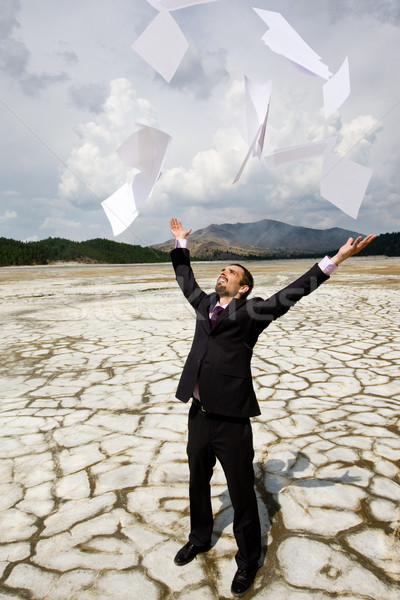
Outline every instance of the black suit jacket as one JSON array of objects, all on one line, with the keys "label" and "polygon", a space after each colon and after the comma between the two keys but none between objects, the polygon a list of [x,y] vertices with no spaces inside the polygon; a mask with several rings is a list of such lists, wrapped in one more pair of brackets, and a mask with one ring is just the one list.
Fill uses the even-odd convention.
[{"label": "black suit jacket", "polygon": [[261,332],[274,320],[286,313],[296,302],[314,290],[329,277],[316,265],[298,279],[268,299],[257,298],[247,299],[232,299],[212,328],[209,319],[209,310],[218,300],[218,293],[208,294],[201,290],[196,281],[190,265],[190,252],[186,249],[178,248],[170,252],[177,280],[185,296],[196,312],[196,327],[192,345],[177,388],[176,397],[186,403],[192,396],[195,385],[198,380],[201,403],[207,411],[228,416],[250,417],[261,414],[253,387],[250,363],[254,346]]}]

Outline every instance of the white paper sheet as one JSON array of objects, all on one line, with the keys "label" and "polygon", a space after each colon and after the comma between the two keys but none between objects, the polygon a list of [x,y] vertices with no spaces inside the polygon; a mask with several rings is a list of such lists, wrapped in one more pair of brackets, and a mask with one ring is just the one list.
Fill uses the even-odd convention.
[{"label": "white paper sheet", "polygon": [[248,152],[233,182],[236,183],[240,178],[247,163],[251,156],[256,156],[261,157],[264,144],[269,107],[271,96],[272,82],[268,81],[262,84],[258,84],[249,80],[245,75],[246,99],[246,128],[245,139],[249,147]]},{"label": "white paper sheet", "polygon": [[372,173],[371,169],[358,164],[327,151],[324,154],[321,185],[321,195],[326,199],[348,215],[356,219]]},{"label": "white paper sheet", "polygon": [[171,141],[171,136],[160,130],[143,124],[135,123],[135,130],[121,145],[116,151],[122,161],[126,163],[127,165],[148,173],[156,180],[163,164],[168,146]]},{"label": "white paper sheet", "polygon": [[327,81],[323,86],[324,110],[325,118],[327,118],[342,105],[350,94],[350,85],[349,66],[348,57],[346,57],[338,72]]},{"label": "white paper sheet", "polygon": [[159,178],[166,154],[168,146],[171,140],[171,136],[160,130],[144,125],[136,123],[136,129],[122,145],[117,149],[117,153],[124,162],[130,166],[137,168],[140,172],[135,175],[132,182],[132,187],[136,208],[139,208],[147,199],[151,194],[155,184]]},{"label": "white paper sheet", "polygon": [[306,144],[293,146],[288,148],[279,149],[266,157],[265,158],[266,163],[269,168],[275,168],[283,164],[290,163],[290,162],[299,161],[320,156],[327,150],[332,150],[336,144],[337,136]]},{"label": "white paper sheet", "polygon": [[195,5],[218,1],[219,0],[147,0],[153,7],[159,10],[165,8],[170,11],[183,8],[188,7]]},{"label": "white paper sheet", "polygon": [[106,200],[102,204],[111,224],[115,236],[125,230],[138,215],[138,210],[151,194],[155,184],[159,179],[171,136],[160,130],[144,125],[136,123],[136,129],[117,150],[118,155],[126,164],[139,170],[135,175],[131,184],[126,184]]},{"label": "white paper sheet", "polygon": [[170,82],[176,71],[187,50],[189,45],[181,30],[176,22],[166,9],[162,9],[159,13],[137,40],[132,44],[132,49],[136,52],[155,70],[168,82]]},{"label": "white paper sheet", "polygon": [[252,144],[250,146],[247,154],[239,169],[239,170],[235,177],[233,181],[234,185],[240,178],[242,174],[247,163],[252,155],[253,155],[257,141],[261,132],[261,127],[257,132]]},{"label": "white paper sheet", "polygon": [[109,197],[101,203],[108,219],[111,225],[114,236],[117,236],[130,226],[139,213],[136,207],[132,188],[130,184],[126,183]]},{"label": "white paper sheet", "polygon": [[262,38],[265,44],[269,46],[272,51],[284,56],[304,69],[308,72],[323,78],[327,80],[332,75],[326,65],[320,62],[320,58],[291,26],[281,14],[276,12],[255,8],[253,9],[268,26],[269,29]]},{"label": "white paper sheet", "polygon": [[251,81],[245,75],[246,99],[247,133],[247,140],[250,147],[257,132],[260,131],[256,144],[253,155],[260,157],[263,149],[265,134],[265,128],[271,95],[272,85],[272,81],[268,81],[262,85]]}]

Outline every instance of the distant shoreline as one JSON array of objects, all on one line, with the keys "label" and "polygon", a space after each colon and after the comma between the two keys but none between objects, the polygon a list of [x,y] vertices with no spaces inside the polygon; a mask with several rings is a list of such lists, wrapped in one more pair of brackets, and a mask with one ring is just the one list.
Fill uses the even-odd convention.
[{"label": "distant shoreline", "polygon": [[[73,267],[79,268],[104,267],[114,267],[123,268],[165,265],[169,265],[172,263],[163,261],[156,262],[109,263],[105,262],[53,261],[46,264],[8,265],[0,266],[0,273],[2,269],[41,269]],[[275,257],[270,259],[262,258],[250,258],[242,257],[242,262],[259,263],[266,263],[288,261],[300,261],[317,260],[318,257],[323,258],[323,252],[322,254],[309,257]],[[360,261],[377,261],[381,260],[396,261],[400,264],[400,258],[396,256],[378,255],[358,255],[351,258]],[[200,264],[227,263],[225,259],[212,260],[194,259],[194,264]]]},{"label": "distant shoreline", "polygon": [[[171,264],[167,262],[156,262],[152,263],[146,262],[122,263],[100,262],[93,261],[91,262],[81,261],[52,261],[46,264],[6,265],[0,267],[0,269],[13,268],[17,269],[26,268],[35,268],[68,267],[123,267],[151,265]],[[269,258],[250,258],[242,257],[243,262],[264,262],[287,261],[299,261],[316,259],[319,256],[323,257],[322,254],[308,257],[288,256]],[[351,258],[359,260],[400,260],[398,257],[383,255],[370,255],[368,256],[358,255]],[[224,263],[227,261],[223,259],[212,260],[195,259],[197,263]]]}]

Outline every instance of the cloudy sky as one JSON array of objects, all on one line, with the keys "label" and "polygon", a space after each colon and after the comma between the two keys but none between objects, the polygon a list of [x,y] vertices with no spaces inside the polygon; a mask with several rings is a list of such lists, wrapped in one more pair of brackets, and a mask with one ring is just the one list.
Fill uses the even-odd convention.
[{"label": "cloudy sky", "polygon": [[[100,237],[141,245],[162,242],[169,238],[168,218],[173,215],[181,219],[185,227],[196,229],[215,223],[251,222],[267,218],[314,228],[342,227],[366,233],[400,231],[399,143],[400,117],[400,3],[396,0],[219,0],[172,12],[191,46],[169,85],[130,48],[158,12],[145,0],[3,0],[1,17],[0,164],[0,236],[27,241],[59,236],[78,241]],[[244,75],[259,83],[272,80],[272,94],[264,156],[277,149],[338,135],[336,153],[374,170],[356,221],[319,196],[320,159],[284,166],[272,172],[262,159],[252,158],[238,183],[231,185],[247,150],[238,128],[244,110]],[[126,232],[115,238],[100,203],[135,174],[123,165],[114,150],[133,132],[136,122],[159,128],[172,136],[161,178],[139,216]],[[322,79],[305,76],[284,58],[272,52],[260,39],[268,29],[251,7],[279,11],[335,74],[347,55],[350,63],[351,95],[337,112],[326,120],[323,112]]]}]

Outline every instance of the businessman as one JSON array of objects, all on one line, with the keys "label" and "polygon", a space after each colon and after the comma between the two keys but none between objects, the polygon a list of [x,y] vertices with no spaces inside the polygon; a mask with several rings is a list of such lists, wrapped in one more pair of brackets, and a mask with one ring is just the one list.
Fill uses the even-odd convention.
[{"label": "businessman", "polygon": [[236,556],[237,570],[232,582],[231,593],[237,597],[243,596],[252,585],[259,567],[261,552],[261,532],[254,483],[253,457],[254,453],[250,418],[259,415],[260,411],[253,387],[250,364],[253,350],[259,336],[271,322],[285,314],[296,302],[313,291],[328,278],[341,262],[365,248],[376,236],[348,240],[333,258],[326,257],[298,279],[268,299],[247,298],[253,287],[253,277],[245,267],[235,263],[222,269],[217,279],[214,292],[209,294],[200,289],[192,272],[187,238],[192,229],[184,230],[178,219],[172,218],[170,222],[171,232],[175,239],[175,249],[170,252],[177,281],[183,293],[196,312],[196,326],[192,345],[177,388],[176,397],[183,402],[192,401],[189,414],[187,454],[189,465],[190,532],[187,544],[180,549],[173,562],[179,566],[186,565],[199,554],[210,550],[213,525],[210,485],[214,465],[218,459],[224,471],[234,512],[233,529],[238,549]]}]

